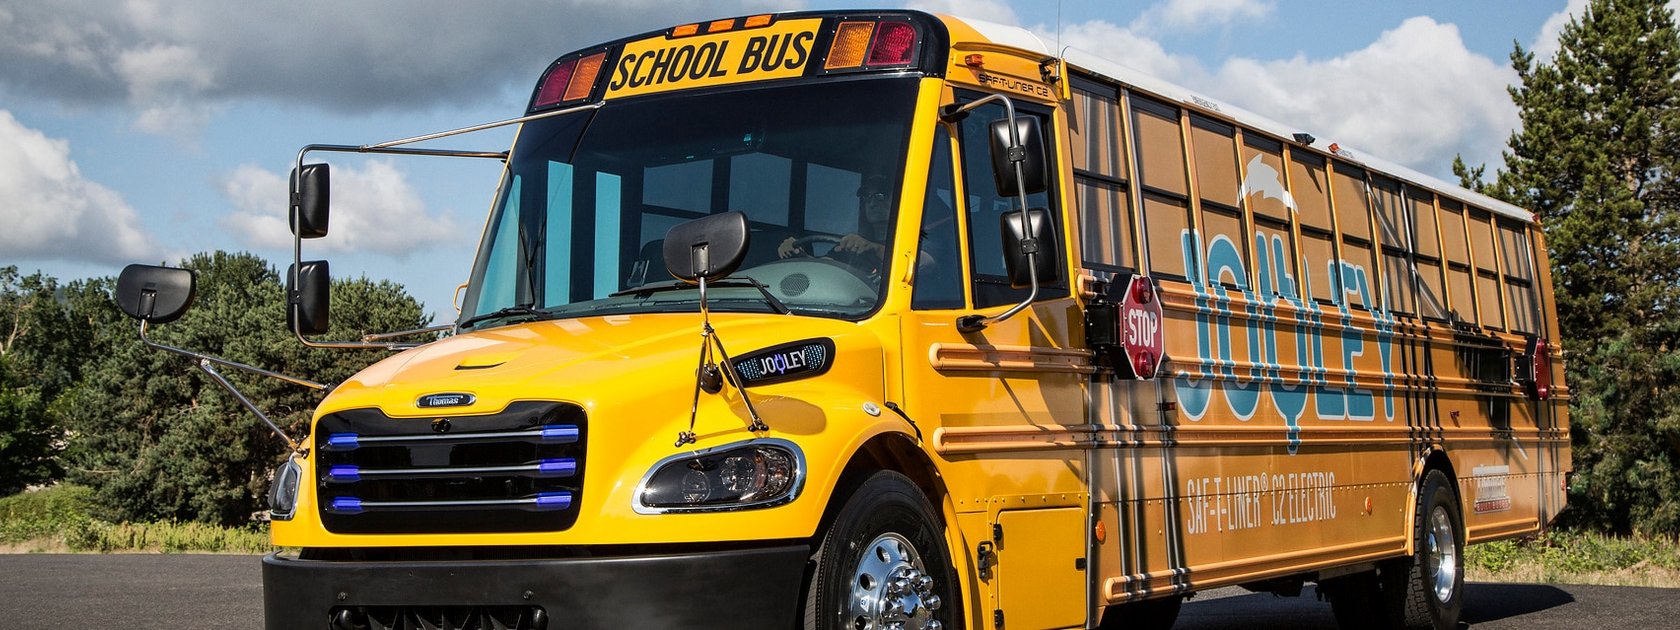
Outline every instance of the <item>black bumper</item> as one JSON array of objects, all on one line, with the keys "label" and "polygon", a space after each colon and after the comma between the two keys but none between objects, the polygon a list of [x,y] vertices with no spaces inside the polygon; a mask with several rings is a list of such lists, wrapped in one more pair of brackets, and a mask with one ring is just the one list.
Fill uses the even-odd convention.
[{"label": "black bumper", "polygon": [[468,561],[339,561],[303,560],[272,554],[264,559],[263,573],[266,627],[270,630],[330,628],[330,616],[339,610],[380,607],[540,607],[550,630],[646,628],[793,628],[799,612],[809,548],[803,544],[753,549],[609,557]]}]

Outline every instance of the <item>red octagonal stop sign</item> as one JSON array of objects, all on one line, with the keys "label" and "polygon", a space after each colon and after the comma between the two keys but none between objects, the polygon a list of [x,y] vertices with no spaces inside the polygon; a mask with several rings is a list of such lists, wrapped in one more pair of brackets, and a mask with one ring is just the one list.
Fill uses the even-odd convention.
[{"label": "red octagonal stop sign", "polygon": [[1139,379],[1152,379],[1162,365],[1164,349],[1163,311],[1153,284],[1149,277],[1133,276],[1121,302],[1119,313],[1119,343],[1130,363],[1133,372]]}]

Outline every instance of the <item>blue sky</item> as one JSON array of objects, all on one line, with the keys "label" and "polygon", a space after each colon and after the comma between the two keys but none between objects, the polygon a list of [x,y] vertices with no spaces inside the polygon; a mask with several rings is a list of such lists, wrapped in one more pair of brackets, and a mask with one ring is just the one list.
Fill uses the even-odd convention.
[{"label": "blue sky", "polygon": [[[636,0],[509,1],[481,4],[450,0],[234,2],[219,0],[0,0],[0,263],[69,279],[114,274],[127,262],[174,262],[191,253],[218,249],[253,251],[281,267],[291,259],[283,179],[299,147],[309,143],[364,144],[517,116],[548,60],[589,44],[691,21],[769,11],[856,6],[908,6],[1025,26],[1052,43],[1082,48],[1353,147],[1447,179],[1454,154],[1494,165],[1517,118],[1504,87],[1515,79],[1507,60],[1514,41],[1548,55],[1562,22],[1586,0],[1478,0],[1389,2],[1296,0],[1004,1],[921,0],[906,3],[740,0],[683,3]],[[334,235],[306,244],[306,256],[329,258],[337,277],[363,276],[400,282],[444,319],[451,319],[453,288],[465,280],[497,176],[495,165],[470,161],[334,158]],[[460,148],[505,149],[512,134],[503,130],[444,144]]]}]

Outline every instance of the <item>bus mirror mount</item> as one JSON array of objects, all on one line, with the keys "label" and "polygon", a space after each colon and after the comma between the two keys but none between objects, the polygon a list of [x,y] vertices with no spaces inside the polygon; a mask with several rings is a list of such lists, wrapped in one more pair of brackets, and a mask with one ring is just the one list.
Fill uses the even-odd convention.
[{"label": "bus mirror mount", "polygon": [[[1013,116],[990,122],[990,150],[995,183],[1000,196],[1011,197],[1035,194],[1047,190],[1048,184],[1045,151],[1039,119],[1031,115]],[[1014,121],[1014,134],[1010,129],[1010,120]]]},{"label": "bus mirror mount", "polygon": [[324,163],[304,165],[293,170],[291,184],[290,215],[291,229],[298,239],[313,239],[328,235],[330,186],[330,167]]},{"label": "bus mirror mount", "polygon": [[330,314],[329,293],[331,281],[328,261],[318,260],[291,265],[287,274],[287,327],[299,335],[321,335],[328,332]]}]

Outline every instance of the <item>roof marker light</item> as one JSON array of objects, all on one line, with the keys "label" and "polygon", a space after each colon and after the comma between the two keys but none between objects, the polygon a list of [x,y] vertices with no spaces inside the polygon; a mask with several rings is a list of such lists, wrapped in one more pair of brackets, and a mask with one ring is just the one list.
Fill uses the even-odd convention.
[{"label": "roof marker light", "polygon": [[685,37],[694,35],[699,32],[700,25],[696,23],[697,24],[690,24],[674,27],[671,34],[672,37]]},{"label": "roof marker light", "polygon": [[707,33],[717,33],[732,30],[735,25],[735,18],[727,19],[717,20],[710,23],[707,28]]},{"label": "roof marker light", "polygon": [[757,28],[767,26],[773,21],[773,16],[769,14],[763,14],[746,18],[743,28]]},{"label": "roof marker light", "polygon": [[984,65],[984,59],[982,54],[976,53],[965,55],[964,60],[964,65],[971,67],[980,67]]},{"label": "roof marker light", "polygon": [[914,27],[904,22],[881,22],[875,36],[866,65],[871,66],[896,65],[909,63],[916,41],[916,33]]},{"label": "roof marker light", "polygon": [[872,22],[842,22],[838,27],[824,66],[825,70],[857,67],[862,64],[876,25]]},{"label": "roof marker light", "polygon": [[533,103],[533,107],[543,107],[556,104],[562,101],[578,63],[577,58],[557,63],[547,73],[544,78],[538,94]]},{"label": "roof marker light", "polygon": [[569,101],[587,98],[593,89],[597,77],[604,63],[605,53],[603,52],[579,60],[575,71],[572,75],[564,96],[564,100]]}]

